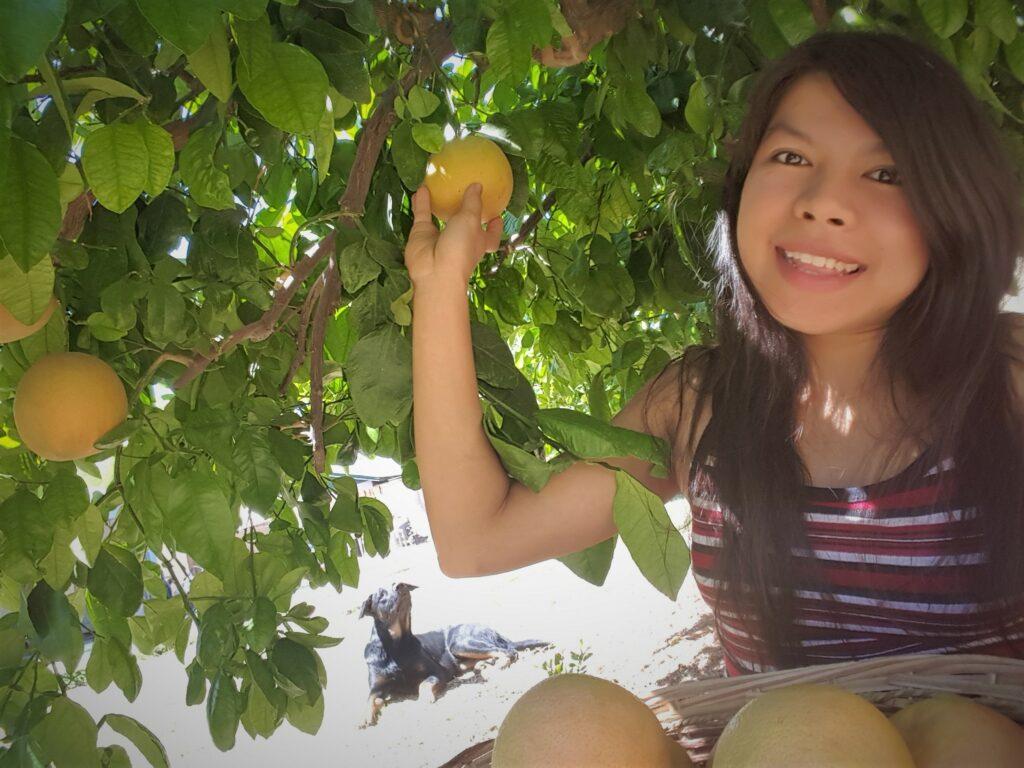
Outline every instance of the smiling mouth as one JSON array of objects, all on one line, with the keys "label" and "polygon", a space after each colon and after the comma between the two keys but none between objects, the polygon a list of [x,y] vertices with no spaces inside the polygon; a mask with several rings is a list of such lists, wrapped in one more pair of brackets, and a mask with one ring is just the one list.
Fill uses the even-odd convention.
[{"label": "smiling mouth", "polygon": [[851,271],[843,271],[833,268],[822,266],[817,266],[795,259],[789,258],[781,247],[775,246],[777,256],[787,265],[800,272],[814,276],[827,277],[848,277],[860,274],[866,271],[866,267],[858,264],[857,268]]}]

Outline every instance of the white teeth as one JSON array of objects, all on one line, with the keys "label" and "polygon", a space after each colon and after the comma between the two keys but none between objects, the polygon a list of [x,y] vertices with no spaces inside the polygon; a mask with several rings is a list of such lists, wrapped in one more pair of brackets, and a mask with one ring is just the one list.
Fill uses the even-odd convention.
[{"label": "white teeth", "polygon": [[858,265],[841,262],[833,259],[800,252],[791,252],[783,250],[786,258],[792,260],[813,265],[817,267],[823,267],[847,274],[854,272],[859,268]]}]

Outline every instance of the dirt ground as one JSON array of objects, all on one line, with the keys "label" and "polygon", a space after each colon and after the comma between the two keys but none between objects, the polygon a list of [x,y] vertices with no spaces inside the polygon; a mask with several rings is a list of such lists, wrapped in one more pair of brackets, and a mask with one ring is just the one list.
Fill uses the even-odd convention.
[{"label": "dirt ground", "polygon": [[[621,542],[604,586],[598,588],[580,579],[559,562],[549,561],[508,573],[473,579],[451,579],[440,573],[430,541],[394,549],[388,558],[363,558],[360,587],[337,594],[331,589],[300,589],[294,599],[316,605],[316,613],[331,620],[327,634],[346,638],[339,646],[320,650],[328,674],[323,725],[316,736],[305,735],[285,722],[269,740],[253,740],[240,726],[235,748],[224,754],[214,747],[207,729],[204,706],[185,706],[186,674],[172,653],[140,660],[144,683],[137,701],[129,704],[113,685],[100,695],[83,685],[71,692],[97,719],[109,711],[138,718],[161,738],[174,766],[270,768],[298,759],[305,765],[335,765],[347,768],[436,768],[469,746],[494,737],[501,720],[519,695],[548,675],[541,665],[560,650],[568,664],[570,652],[582,649],[592,654],[580,670],[613,680],[639,695],[683,679],[724,675],[707,610],[689,574],[675,603],[648,585]],[[359,608],[369,592],[394,580],[414,584],[412,631],[421,632],[463,622],[485,623],[512,640],[536,638],[555,642],[555,648],[526,651],[508,669],[489,664],[456,680],[434,704],[425,699],[397,702],[385,707],[376,726],[364,728],[368,687],[363,651],[372,629],[370,618],[358,619]],[[99,744],[130,743],[104,727]],[[129,748],[134,766],[147,765],[140,754]]]}]

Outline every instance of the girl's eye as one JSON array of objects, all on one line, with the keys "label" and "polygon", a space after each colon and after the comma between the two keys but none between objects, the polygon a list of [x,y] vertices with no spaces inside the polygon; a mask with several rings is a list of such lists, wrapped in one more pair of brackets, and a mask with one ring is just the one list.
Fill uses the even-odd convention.
[{"label": "girl's eye", "polygon": [[[898,172],[894,167],[884,167],[871,172],[872,173],[880,173],[887,174],[891,181],[885,181],[882,179],[876,179],[882,183],[894,186],[901,185]],[[771,156],[772,160],[780,156],[791,156],[803,159],[800,154],[787,150],[782,150]],[[791,163],[784,160],[780,164],[787,165],[799,165],[799,163]]]}]

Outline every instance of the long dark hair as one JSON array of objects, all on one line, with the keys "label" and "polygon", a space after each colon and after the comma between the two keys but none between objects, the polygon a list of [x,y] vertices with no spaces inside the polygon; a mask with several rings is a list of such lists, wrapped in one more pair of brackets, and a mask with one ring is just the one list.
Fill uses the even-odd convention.
[{"label": "long dark hair", "polygon": [[[792,635],[791,548],[808,548],[801,518],[809,475],[795,447],[797,394],[808,379],[808,361],[797,334],[775,320],[755,292],[736,251],[738,210],[744,182],[769,121],[785,92],[802,74],[826,73],[844,98],[883,139],[898,166],[905,192],[929,250],[929,268],[919,287],[901,304],[884,331],[876,365],[895,400],[896,386],[904,387],[915,409],[903,416],[902,434],[927,446],[914,471],[902,475],[908,484],[920,483],[926,470],[954,456],[957,494],[940,499],[938,504],[965,503],[977,508],[987,544],[991,576],[982,584],[964,584],[971,593],[1002,608],[998,630],[1007,638],[1013,604],[1024,594],[1024,458],[1022,408],[1014,393],[1008,356],[1013,348],[1008,314],[999,312],[1002,299],[1010,291],[1022,241],[1020,184],[1002,139],[954,67],[932,49],[897,34],[861,31],[817,33],[762,70],[752,88],[740,136],[729,148],[730,162],[711,244],[718,274],[715,310],[716,339],[714,345],[690,347],[658,376],[676,369],[681,403],[688,387],[695,393],[692,408],[680,409],[675,432],[680,436],[684,412],[700,414],[708,396],[715,407],[702,444],[716,456],[711,474],[727,517],[718,573],[727,591],[714,610],[718,625],[723,602],[756,619],[772,665],[783,668],[806,664],[802,648]],[[688,454],[693,457],[696,417],[688,430]],[[676,467],[681,484],[688,482],[691,466]]]}]

